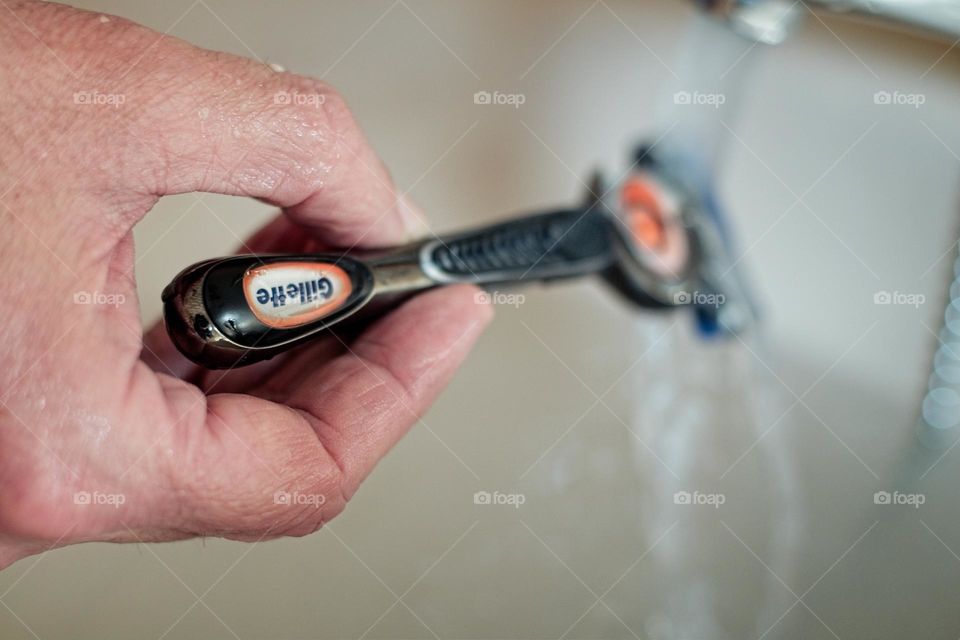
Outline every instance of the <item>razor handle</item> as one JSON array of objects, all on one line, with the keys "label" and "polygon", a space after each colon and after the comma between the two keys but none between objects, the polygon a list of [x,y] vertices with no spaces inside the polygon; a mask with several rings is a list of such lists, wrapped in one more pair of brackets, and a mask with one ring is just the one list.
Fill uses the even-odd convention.
[{"label": "razor handle", "polygon": [[611,263],[611,221],[597,212],[574,209],[533,215],[497,224],[478,230],[434,239],[424,243],[420,251],[420,263],[425,272],[438,283],[466,282],[481,285],[507,284],[533,280],[545,280],[584,275],[601,270]]},{"label": "razor handle", "polygon": [[427,240],[370,258],[334,254],[238,256],[204,261],[191,266],[176,276],[163,292],[165,326],[173,342],[184,355],[206,368],[231,368],[265,360],[315,338],[335,325],[367,318],[391,308],[414,293],[442,285],[464,283],[490,286],[530,281],[566,278],[598,272],[608,267],[613,260],[610,221],[605,215],[580,209],[538,214],[464,233]]}]

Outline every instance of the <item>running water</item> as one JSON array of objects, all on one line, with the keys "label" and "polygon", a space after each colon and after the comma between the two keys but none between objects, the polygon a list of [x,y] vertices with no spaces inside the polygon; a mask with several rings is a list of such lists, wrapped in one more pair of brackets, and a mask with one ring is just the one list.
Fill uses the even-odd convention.
[{"label": "running water", "polygon": [[[651,570],[659,576],[664,594],[646,605],[645,631],[655,638],[735,638],[764,636],[786,607],[770,602],[771,595],[787,593],[780,581],[791,584],[792,551],[798,530],[800,506],[791,459],[782,439],[788,406],[780,386],[764,363],[768,360],[755,324],[747,335],[710,341],[700,339],[688,318],[673,316],[654,321],[644,314],[637,322],[635,354],[645,356],[636,370],[633,422],[636,472],[642,489],[640,529],[650,546]],[[730,140],[738,104],[748,86],[749,70],[763,50],[706,16],[697,16],[683,47],[681,58],[675,70],[680,79],[661,113],[664,134],[656,148],[657,156],[682,167],[684,176],[692,176],[691,188],[711,195],[717,166],[722,166],[725,143]],[[684,504],[689,494],[691,501],[706,500],[707,504]]]},{"label": "running water", "polygon": [[[732,128],[739,105],[749,87],[749,76],[765,46],[746,40],[722,23],[705,14],[698,13],[693,18],[691,28],[681,43],[681,49],[676,64],[670,66],[676,78],[673,90],[665,93],[658,116],[665,134],[657,146],[660,151],[674,154],[685,159],[695,158],[703,164],[698,168],[708,172],[719,165],[725,144],[729,139],[728,127]],[[701,179],[708,180],[710,175],[700,175]]]}]

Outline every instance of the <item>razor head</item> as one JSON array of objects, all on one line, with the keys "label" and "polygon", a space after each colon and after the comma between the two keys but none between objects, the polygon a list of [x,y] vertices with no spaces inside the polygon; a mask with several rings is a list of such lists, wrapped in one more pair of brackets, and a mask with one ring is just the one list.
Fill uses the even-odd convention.
[{"label": "razor head", "polygon": [[614,264],[606,274],[608,282],[634,303],[647,307],[691,307],[703,335],[722,335],[742,332],[752,323],[754,311],[730,253],[728,235],[711,192],[689,179],[690,175],[704,175],[698,171],[679,172],[677,162],[663,163],[653,156],[650,148],[643,146],[638,150],[635,162],[626,176],[612,189],[605,189],[600,176],[595,176],[589,206],[600,209],[612,219]]},{"label": "razor head", "polygon": [[613,262],[604,274],[608,283],[634,303],[644,307],[662,308],[674,306],[695,276],[698,252],[697,241],[682,222],[676,200],[651,176],[638,172],[632,172],[623,182],[611,189],[605,186],[599,174],[594,175],[587,207],[606,215],[610,221]]}]

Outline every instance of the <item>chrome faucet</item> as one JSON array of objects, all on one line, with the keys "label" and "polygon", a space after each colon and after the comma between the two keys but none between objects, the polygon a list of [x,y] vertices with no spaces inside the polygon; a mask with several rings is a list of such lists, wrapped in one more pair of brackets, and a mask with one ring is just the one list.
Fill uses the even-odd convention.
[{"label": "chrome faucet", "polygon": [[932,33],[960,39],[960,0],[812,0],[808,2],[801,0],[696,0],[700,6],[729,22],[732,28],[745,37],[769,44],[777,44],[785,40],[799,23],[802,16],[808,9],[824,9],[838,13],[851,13],[891,21],[895,23],[919,28]]}]

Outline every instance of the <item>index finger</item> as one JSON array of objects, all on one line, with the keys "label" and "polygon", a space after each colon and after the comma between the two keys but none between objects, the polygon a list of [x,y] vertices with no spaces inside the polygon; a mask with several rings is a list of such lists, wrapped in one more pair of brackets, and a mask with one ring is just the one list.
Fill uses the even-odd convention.
[{"label": "index finger", "polygon": [[[379,246],[407,241],[417,225],[417,214],[400,198],[388,171],[368,143],[344,98],[324,82],[290,73],[246,58],[206,50],[119,18],[104,24],[92,19],[92,14],[64,7],[63,23],[77,24],[77,29],[99,29],[95,38],[78,38],[89,61],[89,83],[124,98],[112,112],[71,103],[72,133],[81,139],[78,148],[96,147],[111,139],[111,152],[94,175],[79,163],[84,186],[129,197],[130,191],[147,196],[146,205],[133,210],[124,226],[133,226],[158,196],[198,191],[255,197],[284,208],[291,218],[333,246]],[[33,17],[25,9],[21,18],[28,23]],[[52,92],[65,90],[50,81]]]}]

